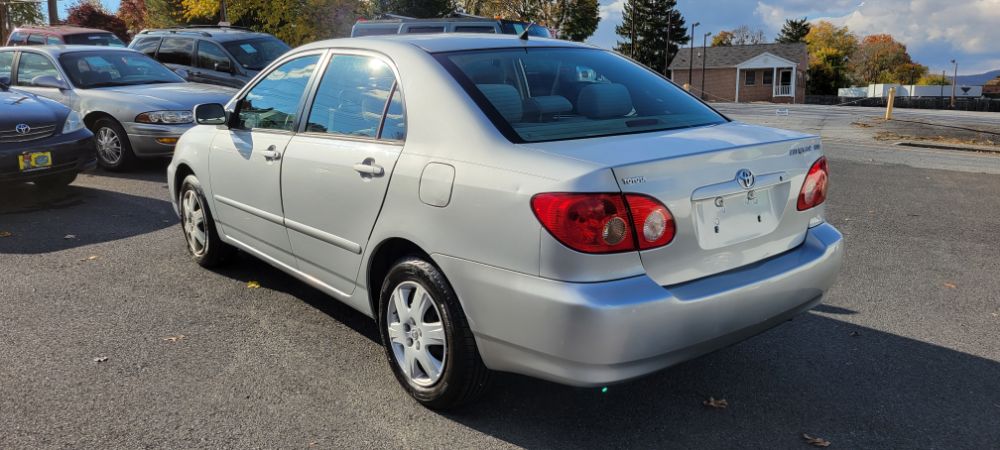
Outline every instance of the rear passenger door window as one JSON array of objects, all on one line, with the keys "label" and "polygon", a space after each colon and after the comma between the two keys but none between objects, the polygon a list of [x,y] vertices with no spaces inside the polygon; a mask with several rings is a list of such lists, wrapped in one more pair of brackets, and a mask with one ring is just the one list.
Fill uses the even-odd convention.
[{"label": "rear passenger door window", "polygon": [[164,38],[160,46],[157,58],[161,63],[189,66],[192,64],[192,55],[194,52],[195,40],[187,38],[177,38],[169,37]]},{"label": "rear passenger door window", "polygon": [[160,43],[161,38],[143,38],[136,41],[132,48],[148,56],[153,57],[155,54]]},{"label": "rear passenger door window", "polygon": [[320,57],[319,55],[310,55],[288,61],[275,69],[253,87],[240,102],[238,113],[238,128],[292,131],[297,118],[300,102]]},{"label": "rear passenger door window", "polygon": [[27,45],[45,45],[45,36],[37,34],[30,34],[27,40]]},{"label": "rear passenger door window", "polygon": [[385,108],[395,84],[395,75],[386,63],[373,57],[356,55],[335,55],[331,60],[317,90],[306,128],[306,132],[313,132],[364,138],[377,138]]}]

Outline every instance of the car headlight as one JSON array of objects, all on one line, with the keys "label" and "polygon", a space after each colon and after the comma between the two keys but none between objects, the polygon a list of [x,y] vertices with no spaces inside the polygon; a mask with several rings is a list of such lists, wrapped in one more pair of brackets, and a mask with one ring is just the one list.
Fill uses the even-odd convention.
[{"label": "car headlight", "polygon": [[191,111],[154,111],[150,112],[145,112],[138,115],[135,120],[137,122],[155,124],[184,124],[193,122],[193,115]]},{"label": "car headlight", "polygon": [[79,113],[75,111],[70,111],[65,120],[64,125],[62,131],[63,134],[68,134],[80,130],[84,128],[84,124],[81,117]]}]

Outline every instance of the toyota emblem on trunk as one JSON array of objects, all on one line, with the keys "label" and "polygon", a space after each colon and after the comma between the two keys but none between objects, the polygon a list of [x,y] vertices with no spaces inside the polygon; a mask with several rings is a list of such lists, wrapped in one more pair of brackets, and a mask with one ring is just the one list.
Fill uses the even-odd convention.
[{"label": "toyota emblem on trunk", "polygon": [[24,124],[23,123],[15,126],[15,131],[19,134],[23,135],[28,133],[31,129],[30,125]]},{"label": "toyota emblem on trunk", "polygon": [[736,175],[736,180],[740,186],[745,189],[749,189],[753,187],[755,183],[755,176],[750,170],[746,169],[740,169]]}]

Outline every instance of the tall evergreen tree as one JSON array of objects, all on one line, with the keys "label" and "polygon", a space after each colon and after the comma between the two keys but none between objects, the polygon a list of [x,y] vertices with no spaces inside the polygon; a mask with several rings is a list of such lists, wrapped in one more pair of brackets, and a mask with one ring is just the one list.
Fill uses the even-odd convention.
[{"label": "tall evergreen tree", "polygon": [[[667,73],[666,68],[669,62],[676,54],[679,47],[689,42],[688,30],[684,18],[676,8],[676,0],[626,0],[622,23],[616,27],[616,33],[622,38],[618,40],[615,50],[661,73]],[[666,53],[669,42],[669,55]]]},{"label": "tall evergreen tree", "polygon": [[780,43],[804,43],[806,35],[809,33],[811,26],[806,17],[799,19],[786,19],[782,29],[777,37],[776,36],[775,42]]},{"label": "tall evergreen tree", "polygon": [[599,12],[599,4],[598,0],[573,0],[565,2],[563,6],[566,10],[564,14],[565,18],[561,25],[559,32],[559,37],[564,39],[581,42],[591,36],[596,30],[600,19]]}]

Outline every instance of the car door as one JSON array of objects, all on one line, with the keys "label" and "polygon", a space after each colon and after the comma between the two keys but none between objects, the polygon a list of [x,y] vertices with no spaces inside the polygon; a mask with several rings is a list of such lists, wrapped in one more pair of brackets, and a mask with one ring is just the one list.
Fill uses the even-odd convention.
[{"label": "car door", "polygon": [[391,174],[405,139],[405,122],[402,93],[398,90],[394,70],[388,61],[380,57],[363,53],[337,53],[333,54],[313,95],[307,119],[286,150],[282,167],[282,194],[289,237],[301,271],[348,295],[353,292],[363,253],[383,201]]},{"label": "car door", "polygon": [[243,86],[244,82],[236,78],[233,73],[234,65],[227,53],[217,44],[213,42],[204,40],[199,40],[195,61],[195,68],[191,71],[192,81],[226,86],[239,88]]},{"label": "car door", "polygon": [[235,100],[230,127],[218,130],[212,144],[209,157],[212,198],[216,219],[225,235],[289,267],[295,267],[295,262],[283,220],[282,196],[280,182],[283,152],[293,135],[309,84],[322,53],[313,53],[294,57],[280,64]]}]

